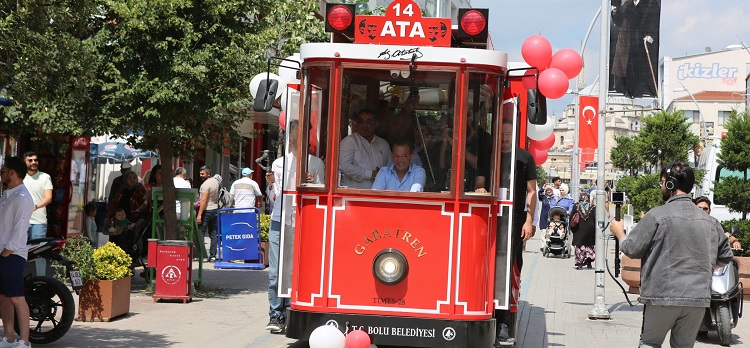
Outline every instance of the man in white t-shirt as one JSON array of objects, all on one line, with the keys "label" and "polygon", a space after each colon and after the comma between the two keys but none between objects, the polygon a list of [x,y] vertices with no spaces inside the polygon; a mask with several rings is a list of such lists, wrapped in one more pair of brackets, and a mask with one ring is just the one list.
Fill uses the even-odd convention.
[{"label": "man in white t-shirt", "polygon": [[[235,204],[234,205],[235,208],[255,208],[256,198],[262,196],[262,193],[257,182],[256,182],[250,178],[251,174],[255,171],[249,168],[243,168],[241,172],[242,177],[233,183],[230,189],[230,193],[234,199]],[[235,212],[250,212],[250,210],[239,210]]]},{"label": "man in white t-shirt", "polygon": [[[186,175],[186,169],[183,167],[179,167],[175,169],[175,175],[173,181],[175,189],[185,188],[189,189],[193,187],[191,185],[186,179],[185,181]],[[176,202],[176,213],[179,220],[181,215],[181,204],[178,199]]]},{"label": "man in white t-shirt", "polygon": [[34,209],[30,218],[30,225],[27,232],[29,241],[30,239],[45,238],[47,235],[47,215],[46,206],[51,203],[53,187],[50,176],[38,169],[39,162],[37,154],[33,151],[29,151],[24,154],[25,162],[27,166],[27,174],[23,180],[25,186],[31,195],[34,202]]}]

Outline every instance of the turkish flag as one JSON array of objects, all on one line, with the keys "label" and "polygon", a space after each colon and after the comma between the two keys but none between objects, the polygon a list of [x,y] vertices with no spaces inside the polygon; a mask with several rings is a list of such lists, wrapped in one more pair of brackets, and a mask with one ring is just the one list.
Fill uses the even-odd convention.
[{"label": "turkish flag", "polygon": [[598,97],[584,96],[579,96],[579,132],[578,136],[579,142],[579,148],[598,148],[598,101]]},{"label": "turkish flag", "polygon": [[587,165],[588,165],[593,162],[594,162],[595,153],[596,149],[594,148],[581,148],[580,150],[579,161],[579,171],[583,171]]}]

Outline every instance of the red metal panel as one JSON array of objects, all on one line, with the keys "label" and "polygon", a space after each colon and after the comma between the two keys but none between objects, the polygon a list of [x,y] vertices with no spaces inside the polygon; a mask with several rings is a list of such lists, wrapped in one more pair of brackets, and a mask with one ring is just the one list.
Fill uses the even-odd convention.
[{"label": "red metal panel", "polygon": [[153,299],[180,299],[184,301],[189,301],[192,297],[192,243],[184,241],[157,241],[155,287]]}]

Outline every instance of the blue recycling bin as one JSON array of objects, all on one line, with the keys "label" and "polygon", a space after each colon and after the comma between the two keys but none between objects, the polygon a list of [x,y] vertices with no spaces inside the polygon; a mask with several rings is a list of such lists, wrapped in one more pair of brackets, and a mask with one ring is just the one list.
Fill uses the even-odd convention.
[{"label": "blue recycling bin", "polygon": [[219,253],[214,268],[223,269],[250,269],[261,270],[265,267],[262,261],[262,256],[260,242],[260,221],[259,210],[255,208],[233,208],[229,209],[219,209],[218,214],[219,244]]}]

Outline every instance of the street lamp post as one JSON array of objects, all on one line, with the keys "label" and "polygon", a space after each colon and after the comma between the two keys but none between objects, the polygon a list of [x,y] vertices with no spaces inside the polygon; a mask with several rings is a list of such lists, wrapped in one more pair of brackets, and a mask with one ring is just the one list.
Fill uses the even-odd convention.
[{"label": "street lamp post", "polygon": [[[581,79],[581,73],[577,76],[574,95],[575,99],[574,104],[575,119],[574,128],[574,143],[572,161],[575,165],[572,166],[570,192],[577,194],[579,193],[580,181],[580,168],[578,164],[579,158],[579,141],[578,137],[579,131],[579,122],[580,116],[579,103]],[[597,19],[600,15],[602,11],[602,7],[600,7],[592,19],[585,36],[580,49],[579,54],[583,60],[584,51],[591,32]]]},{"label": "street lamp post", "polygon": [[683,88],[673,90],[676,92],[686,92],[690,97],[696,106],[699,117],[699,123],[701,135],[701,140],[702,144],[701,145],[705,147],[707,140],[707,132],[702,112],[699,105],[691,92],[686,88],[682,82],[678,80],[678,82]]}]

